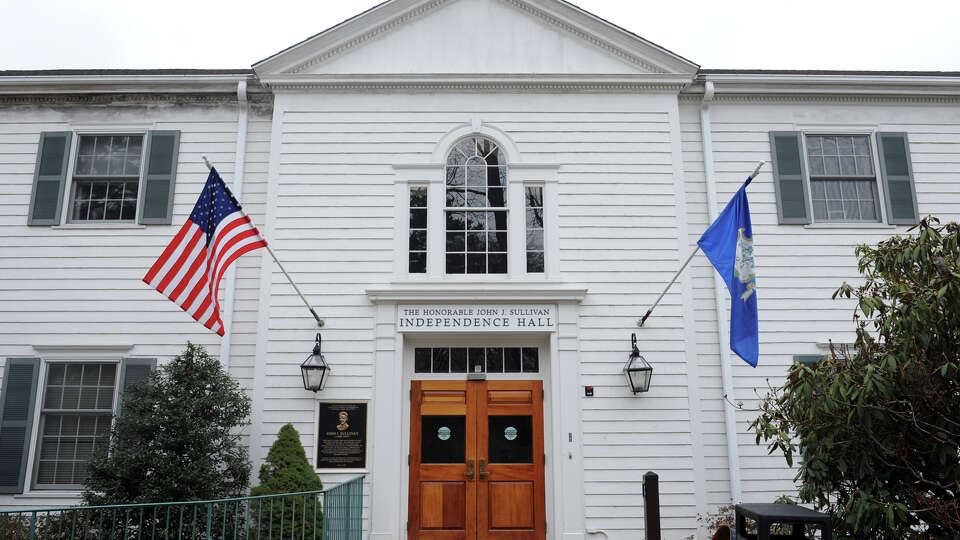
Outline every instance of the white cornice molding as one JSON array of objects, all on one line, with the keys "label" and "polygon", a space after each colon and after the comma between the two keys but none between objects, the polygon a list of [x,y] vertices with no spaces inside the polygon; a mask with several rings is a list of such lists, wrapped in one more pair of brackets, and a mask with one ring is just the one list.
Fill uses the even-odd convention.
[{"label": "white cornice molding", "polygon": [[808,85],[831,86],[844,85],[867,86],[871,85],[884,86],[892,85],[914,87],[919,85],[927,86],[960,88],[960,76],[941,75],[941,76],[903,74],[899,75],[856,73],[845,74],[841,73],[827,74],[782,73],[744,74],[740,73],[722,74],[707,73],[701,75],[702,80],[713,81],[719,92],[721,88],[746,87],[752,85],[763,87],[770,86],[792,86]]},{"label": "white cornice molding", "polygon": [[371,28],[343,42],[316,52],[314,56],[291,67],[283,70],[288,73],[301,73],[309,67],[323,62],[334,56],[341,54],[376,37],[441,6],[449,2],[451,0],[431,0]]},{"label": "white cornice molding", "polygon": [[595,46],[616,57],[645,71],[657,74],[666,74],[668,70],[639,55],[630,52],[625,48],[615,45],[609,41],[598,37],[594,32],[587,31],[580,26],[549,13],[544,9],[535,6],[530,2],[523,0],[502,0],[506,3],[521,11],[532,15],[551,26],[555,27]]},{"label": "white cornice molding", "polygon": [[88,93],[235,93],[239,81],[255,82],[253,74],[229,74],[203,75],[191,74],[189,75],[63,75],[49,76],[45,75],[7,76],[0,77],[0,94],[43,94]]},{"label": "white cornice molding", "polygon": [[383,288],[367,288],[366,293],[371,302],[508,302],[581,302],[587,294],[587,289],[564,284],[527,282],[519,283],[506,283],[483,281],[476,282],[455,282],[429,283],[425,282],[407,283],[395,283]]},{"label": "white cornice molding", "polygon": [[713,82],[716,101],[750,101],[759,99],[778,101],[800,100],[807,101],[831,101],[838,100],[871,102],[884,99],[913,100],[928,98],[941,98],[954,99],[960,96],[960,77],[952,76],[862,74],[701,74],[698,78],[698,83],[685,91],[684,100],[688,94],[695,99],[702,95],[703,81]]},{"label": "white cornice molding", "polygon": [[341,92],[362,90],[386,92],[398,91],[505,92],[622,92],[678,93],[689,85],[693,79],[689,76],[668,74],[656,75],[641,74],[633,75],[576,75],[554,74],[383,74],[369,75],[361,74],[339,75],[314,74],[263,75],[260,82],[275,91],[296,92],[319,90]]},{"label": "white cornice molding", "polygon": [[[845,104],[953,104],[960,103],[960,95],[894,94],[845,94],[830,92],[815,94],[810,93],[804,94],[791,93],[792,89],[784,89],[779,93],[751,94],[747,93],[729,94],[718,94],[714,96],[713,103],[733,103],[750,104],[773,103],[804,103]],[[680,101],[687,103],[701,103],[703,94],[680,94]]]},{"label": "white cornice molding", "polygon": [[[408,0],[393,0],[308,39],[255,64],[252,68],[263,78],[277,74],[301,74],[308,69],[376,38],[455,0],[422,0],[415,2]],[[680,73],[692,78],[699,66],[679,56],[573,6],[553,0],[499,0],[504,3],[532,16],[544,23],[576,37],[641,70],[655,74]]]}]

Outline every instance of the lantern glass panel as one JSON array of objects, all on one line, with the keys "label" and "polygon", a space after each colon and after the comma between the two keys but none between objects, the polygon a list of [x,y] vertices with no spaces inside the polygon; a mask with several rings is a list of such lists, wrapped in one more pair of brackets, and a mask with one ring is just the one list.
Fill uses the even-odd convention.
[{"label": "lantern glass panel", "polygon": [[312,354],[301,366],[302,373],[304,384],[304,388],[315,392],[324,389],[328,377],[331,370],[325,361],[322,355]]},{"label": "lantern glass panel", "polygon": [[652,367],[645,360],[642,356],[637,356],[631,355],[626,366],[623,368],[631,390],[634,394],[648,391],[652,376]]}]

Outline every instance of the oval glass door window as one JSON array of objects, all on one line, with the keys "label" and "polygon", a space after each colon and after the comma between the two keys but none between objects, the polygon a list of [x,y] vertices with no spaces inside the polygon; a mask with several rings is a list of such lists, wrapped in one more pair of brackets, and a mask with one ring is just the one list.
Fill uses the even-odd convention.
[{"label": "oval glass door window", "polygon": [[451,436],[451,428],[443,426],[438,429],[437,435],[439,439],[443,441],[447,441]]},{"label": "oval glass door window", "polygon": [[514,441],[517,437],[518,432],[516,428],[512,426],[508,426],[504,431],[504,435],[507,441]]}]

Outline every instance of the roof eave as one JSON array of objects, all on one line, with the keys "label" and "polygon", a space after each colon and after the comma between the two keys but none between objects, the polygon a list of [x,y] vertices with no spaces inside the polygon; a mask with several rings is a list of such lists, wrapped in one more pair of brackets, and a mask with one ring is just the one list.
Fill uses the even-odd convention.
[{"label": "roof eave", "polygon": [[253,73],[236,73],[238,74],[182,75],[135,75],[131,74],[113,75],[24,75],[0,77],[0,94],[123,93],[154,93],[158,92],[177,93],[234,93],[240,81],[255,81]]},{"label": "roof eave", "polygon": [[691,87],[690,92],[702,91],[702,83],[709,81],[713,83],[716,94],[834,94],[857,95],[923,95],[960,96],[960,75],[950,74],[941,75],[919,74],[890,75],[879,72],[875,74],[861,72],[857,73],[840,73],[818,74],[796,73],[722,73],[708,72],[700,74],[697,78],[699,84]]}]

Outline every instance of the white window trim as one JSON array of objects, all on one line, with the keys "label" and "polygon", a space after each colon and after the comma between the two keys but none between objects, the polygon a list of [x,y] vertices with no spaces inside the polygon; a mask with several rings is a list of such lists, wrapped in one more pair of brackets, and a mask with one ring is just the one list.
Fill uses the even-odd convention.
[{"label": "white window trim", "polygon": [[61,494],[66,497],[76,497],[83,489],[69,489],[61,487],[46,488],[36,484],[37,465],[39,454],[39,435],[42,416],[42,403],[44,396],[46,381],[50,364],[57,363],[115,363],[117,367],[117,379],[114,390],[113,405],[114,415],[116,414],[117,404],[121,382],[119,378],[123,356],[117,356],[116,350],[112,350],[105,355],[89,354],[85,351],[81,354],[62,354],[52,353],[47,356],[41,357],[40,367],[38,375],[33,421],[28,452],[23,493],[15,496],[19,498],[33,497],[38,494],[50,496]]},{"label": "white window trim", "polygon": [[[801,149],[804,168],[804,179],[806,194],[806,202],[809,210],[810,222],[802,227],[809,229],[896,229],[895,225],[887,224],[886,196],[881,175],[880,160],[876,134],[879,130],[878,126],[872,125],[870,127],[860,126],[796,126],[801,138]],[[811,177],[807,144],[807,136],[845,136],[843,135],[862,136],[867,136],[871,148],[874,171],[874,179],[877,189],[880,219],[876,222],[860,221],[817,221],[814,214]]]},{"label": "white window trim", "polygon": [[[139,224],[143,203],[144,171],[148,150],[148,132],[154,128],[154,124],[117,124],[111,125],[89,124],[71,124],[69,129],[71,133],[71,142],[67,173],[61,195],[63,203],[61,207],[60,224],[52,227],[56,229],[140,229],[146,227]],[[86,135],[139,135],[143,136],[138,185],[138,195],[136,211],[133,220],[112,222],[108,221],[82,221],[74,222],[69,219],[73,202],[71,197],[74,184],[73,180],[76,160],[79,150],[79,138]]]},{"label": "white window trim", "polygon": [[14,499],[41,498],[75,498],[83,491],[36,487],[35,476],[42,409],[39,405],[42,401],[50,363],[116,363],[118,368],[117,373],[117,382],[114,393],[114,417],[116,414],[122,382],[119,378],[122,364],[124,358],[137,358],[138,355],[129,355],[134,346],[130,344],[117,343],[105,345],[32,345],[33,349],[40,358],[34,411],[25,471],[23,493],[13,495]]},{"label": "white window trim", "polygon": [[[394,229],[394,276],[399,281],[441,281],[467,283],[484,283],[510,281],[553,281],[558,279],[559,252],[558,203],[557,189],[559,165],[549,164],[507,164],[508,260],[508,272],[504,274],[446,274],[445,269],[445,163],[394,165],[394,218],[397,225]],[[409,274],[408,260],[409,216],[409,190],[411,186],[427,186],[428,192],[427,273]],[[541,273],[526,273],[526,241],[524,189],[528,186],[542,187],[544,191],[544,213],[545,271]]]}]

